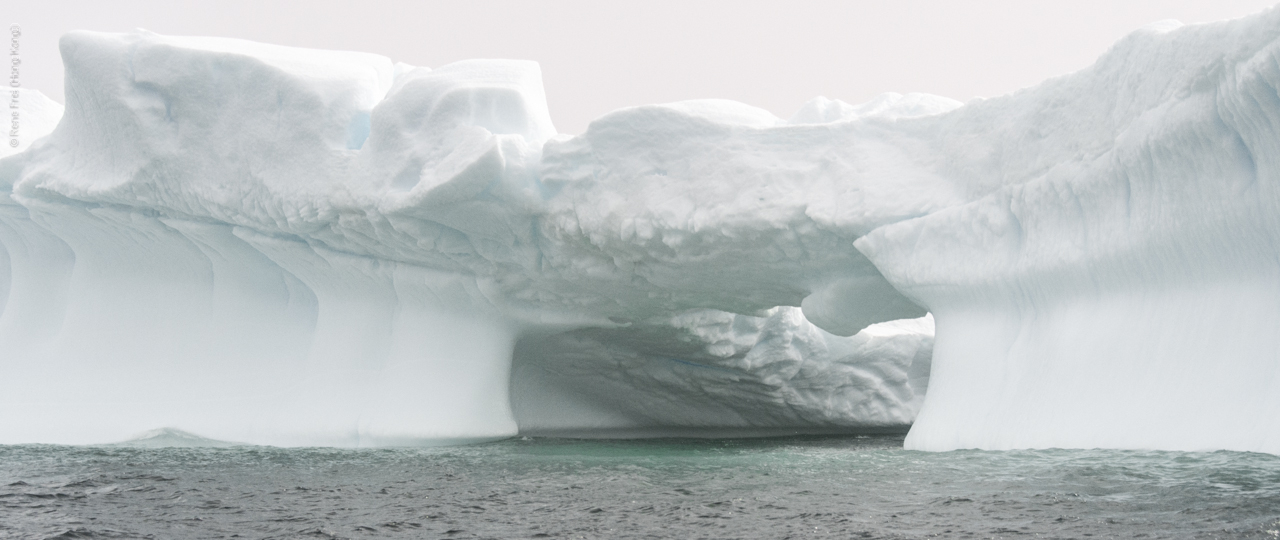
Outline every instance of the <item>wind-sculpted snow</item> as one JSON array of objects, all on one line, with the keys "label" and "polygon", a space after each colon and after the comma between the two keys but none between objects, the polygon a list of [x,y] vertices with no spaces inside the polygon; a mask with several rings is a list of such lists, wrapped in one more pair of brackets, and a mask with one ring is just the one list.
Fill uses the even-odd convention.
[{"label": "wind-sculpted snow", "polygon": [[1277,367],[1280,287],[1275,159],[1280,111],[1280,12],[1198,27],[1157,24],[1127,37],[1088,69],[1006,96],[964,104],[927,94],[887,94],[859,106],[817,97],[788,120],[739,102],[703,100],[628,108],[601,117],[578,137],[555,134],[536,63],[478,59],[427,70],[366,54],[302,50],[221,39],[74,32],[63,39],[68,101],[65,116],[49,136],[0,161],[0,234],[8,295],[0,321],[2,442],[105,442],[160,428],[177,428],[215,439],[272,444],[375,445],[465,441],[527,433],[613,436],[902,430],[926,404],[907,441],[916,448],[1080,446],[1241,449],[1280,452]]}]

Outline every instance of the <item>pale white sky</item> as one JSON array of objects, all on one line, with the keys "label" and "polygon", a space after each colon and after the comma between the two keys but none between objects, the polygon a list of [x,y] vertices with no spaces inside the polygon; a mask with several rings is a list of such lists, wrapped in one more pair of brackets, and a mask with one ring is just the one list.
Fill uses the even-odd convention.
[{"label": "pale white sky", "polygon": [[127,31],[140,27],[162,34],[226,36],[292,46],[374,52],[411,64],[434,67],[466,58],[519,58],[540,61],[553,120],[562,133],[580,133],[590,120],[620,107],[697,98],[728,98],[763,107],[785,118],[817,94],[857,104],[885,91],[934,93],[962,100],[1003,94],[1086,66],[1124,34],[1151,22],[1171,18],[1191,23],[1238,17],[1265,9],[1276,0],[1128,0],[858,1],[648,0],[644,1],[530,0],[415,1],[399,0],[334,1],[224,0],[212,3],[169,0],[7,0],[0,16],[23,27],[21,82],[62,102],[62,77],[56,39],[69,30]]}]

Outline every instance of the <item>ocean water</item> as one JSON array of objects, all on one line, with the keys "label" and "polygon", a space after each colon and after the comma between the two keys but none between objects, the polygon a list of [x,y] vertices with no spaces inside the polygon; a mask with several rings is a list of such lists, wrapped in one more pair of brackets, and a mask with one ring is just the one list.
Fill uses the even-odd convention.
[{"label": "ocean water", "polygon": [[37,445],[0,447],[0,538],[843,538],[1280,538],[1280,456],[1230,452],[1194,453],[1085,450],[926,453],[902,450],[902,436],[704,440],[609,440],[519,439],[460,447],[356,450],[249,447],[208,448],[73,447]]}]

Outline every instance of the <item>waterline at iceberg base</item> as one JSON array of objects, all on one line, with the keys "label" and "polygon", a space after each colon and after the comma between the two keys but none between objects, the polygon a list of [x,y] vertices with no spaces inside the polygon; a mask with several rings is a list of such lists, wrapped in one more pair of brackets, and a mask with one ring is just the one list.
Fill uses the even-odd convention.
[{"label": "waterline at iceberg base", "polygon": [[912,428],[905,445],[917,449],[1086,447],[1280,452],[1280,108],[1280,9],[1206,26],[1158,23],[1125,37],[1091,67],[1006,96],[963,104],[937,96],[887,94],[859,106],[817,97],[787,121],[741,102],[702,100],[621,109],[597,119],[581,136],[558,135],[550,120],[536,63],[478,59],[427,70],[367,54],[295,49],[226,39],[76,32],[61,40],[67,83],[65,115],[37,93],[23,91],[23,117],[49,135],[0,158],[0,443],[103,443],[171,427],[219,440],[278,445],[390,446],[487,440],[521,433],[584,436],[881,432]]}]

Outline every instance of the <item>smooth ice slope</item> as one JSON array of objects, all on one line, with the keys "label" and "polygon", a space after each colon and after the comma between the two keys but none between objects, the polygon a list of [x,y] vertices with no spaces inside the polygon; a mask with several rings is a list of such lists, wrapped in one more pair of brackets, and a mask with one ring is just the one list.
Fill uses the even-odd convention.
[{"label": "smooth ice slope", "polygon": [[[36,140],[50,133],[56,126],[63,115],[64,107],[36,90],[17,88],[6,88],[4,92],[6,116],[5,144],[0,146],[0,159],[25,151]],[[18,141],[16,146],[9,144],[12,139]],[[17,122],[16,137],[13,124]]]},{"label": "smooth ice slope", "polygon": [[1280,10],[1246,19],[1200,26],[1154,25],[1123,39],[1094,66],[1009,95],[965,104],[922,94],[887,94],[860,106],[817,97],[787,121],[743,103],[703,100],[628,108],[603,116],[576,138],[554,134],[536,63],[477,59],[427,70],[364,54],[298,50],[222,39],[74,33],[61,42],[68,71],[67,113],[53,134],[0,161],[0,235],[8,294],[0,321],[0,442],[108,442],[167,427],[215,439],[274,444],[386,445],[475,440],[524,432],[585,435],[712,434],[912,428],[907,446],[924,449],[1073,446],[1280,451],[1280,236],[1277,155],[1280,135]]}]

